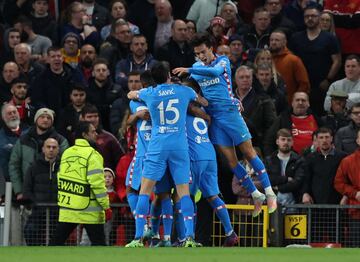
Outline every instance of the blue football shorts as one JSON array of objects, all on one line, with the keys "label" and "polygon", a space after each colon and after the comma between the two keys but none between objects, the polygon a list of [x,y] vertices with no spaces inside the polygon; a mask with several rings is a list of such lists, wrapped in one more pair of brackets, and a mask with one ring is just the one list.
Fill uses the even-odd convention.
[{"label": "blue football shorts", "polygon": [[137,157],[135,156],[132,160],[130,164],[127,172],[126,181],[126,186],[128,186],[137,191],[140,189],[142,173],[143,171],[143,165],[145,157]]},{"label": "blue football shorts", "polygon": [[204,160],[200,161],[191,161],[190,165],[193,182],[190,185],[190,194],[195,195],[198,189],[201,191],[203,197],[206,198],[220,194],[218,183],[217,168],[217,164],[215,160]]}]

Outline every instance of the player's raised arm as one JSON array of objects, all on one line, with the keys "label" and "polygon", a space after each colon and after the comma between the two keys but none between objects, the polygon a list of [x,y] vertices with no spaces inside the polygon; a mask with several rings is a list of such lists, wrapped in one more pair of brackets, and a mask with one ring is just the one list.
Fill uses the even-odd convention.
[{"label": "player's raised arm", "polygon": [[129,116],[129,117],[126,123],[128,125],[135,125],[138,119],[147,120],[151,119],[150,118],[150,115],[148,110],[146,109],[142,109],[144,110],[140,110],[133,114]]},{"label": "player's raised arm", "polygon": [[179,67],[172,70],[172,72],[173,74],[178,76],[180,77],[184,75],[189,73],[189,68],[181,67]]},{"label": "player's raised arm", "polygon": [[208,102],[205,98],[198,94],[197,93],[197,97],[195,101],[196,102],[202,106],[206,107],[208,106]]},{"label": "player's raised arm", "polygon": [[208,125],[210,125],[211,121],[211,117],[194,102],[191,102],[188,107],[188,113],[193,116],[201,118],[208,122]]}]

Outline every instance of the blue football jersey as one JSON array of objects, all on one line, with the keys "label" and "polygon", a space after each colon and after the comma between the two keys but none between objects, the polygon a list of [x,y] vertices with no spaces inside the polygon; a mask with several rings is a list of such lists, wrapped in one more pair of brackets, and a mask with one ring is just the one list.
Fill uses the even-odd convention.
[{"label": "blue football jersey", "polygon": [[188,145],[186,135],[186,118],[188,105],[191,100],[195,100],[197,97],[196,93],[190,88],[185,86],[181,86],[176,84],[162,84],[154,87],[150,87],[139,91],[139,99],[145,102],[149,110],[152,122],[151,140],[149,144],[148,151],[158,152],[164,150],[188,150]]},{"label": "blue football jersey", "polygon": [[238,105],[239,101],[234,97],[232,90],[231,70],[230,66],[230,62],[227,56],[217,56],[215,60],[208,65],[206,65],[200,61],[195,63],[192,68],[189,69],[192,78],[197,81],[201,88],[204,97],[208,100],[209,104],[206,110],[221,110],[225,106],[234,105]]},{"label": "blue football jersey", "polygon": [[192,116],[193,115],[188,114],[186,120],[186,125],[187,135],[189,146],[189,156],[192,161],[209,160],[216,160],[216,156],[214,148],[209,138],[208,133],[208,127],[206,122],[204,119]]},{"label": "blue football jersey", "polygon": [[[151,128],[152,130],[151,120],[146,120],[138,119],[136,124],[137,128],[137,132],[136,151],[136,157],[143,157],[147,151],[148,145],[151,138]],[[130,101],[130,109],[132,114],[142,110],[148,110],[146,104],[140,101]]]}]

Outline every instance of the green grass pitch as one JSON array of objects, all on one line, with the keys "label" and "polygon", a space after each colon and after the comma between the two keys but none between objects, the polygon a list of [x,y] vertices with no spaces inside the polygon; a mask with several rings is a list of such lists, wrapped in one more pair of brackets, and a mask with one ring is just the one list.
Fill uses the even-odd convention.
[{"label": "green grass pitch", "polygon": [[0,262],[7,262],[79,262],[83,261],[88,262],[135,262],[139,261],[144,262],[184,262],[188,261],[201,262],[303,262],[336,262],[359,261],[360,255],[360,249],[329,249],[315,248],[311,249],[305,248],[207,248],[160,248],[156,249],[142,248],[128,249],[117,247],[0,247]]}]

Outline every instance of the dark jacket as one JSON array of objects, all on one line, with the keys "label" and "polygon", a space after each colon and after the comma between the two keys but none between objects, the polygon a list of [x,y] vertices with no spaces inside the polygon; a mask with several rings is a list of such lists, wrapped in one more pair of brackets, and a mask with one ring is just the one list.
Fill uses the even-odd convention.
[{"label": "dark jacket", "polygon": [[31,97],[32,101],[36,108],[47,107],[55,111],[58,116],[61,111],[70,101],[69,97],[71,88],[74,82],[81,82],[81,75],[76,70],[72,69],[69,65],[64,63],[64,71],[60,74],[56,74],[52,72],[49,66],[37,77],[36,77]]},{"label": "dark jacket", "polygon": [[104,130],[110,130],[109,117],[111,105],[117,98],[123,95],[123,91],[120,85],[116,84],[109,78],[105,85],[103,87],[99,87],[95,81],[95,78],[91,78],[89,81],[89,85],[86,89],[87,97],[87,101],[97,107],[99,111],[103,126]]},{"label": "dark jacket", "polygon": [[169,41],[167,44],[166,44],[160,47],[155,55],[157,60],[161,61],[165,61],[169,62],[170,66],[170,70],[179,67],[191,67],[194,62],[195,64],[195,57],[191,47],[190,47],[188,43],[184,43],[183,47],[180,47],[178,43],[176,43],[171,37]]},{"label": "dark jacket", "polygon": [[58,26],[54,18],[49,15],[48,15],[44,17],[36,17],[32,14],[30,14],[28,18],[32,21],[33,31],[37,34],[45,36],[51,39],[53,45],[59,44],[59,35]]},{"label": "dark jacket", "polygon": [[356,144],[357,133],[360,128],[359,126],[358,128],[352,120],[348,125],[339,129],[336,134],[335,137],[334,143],[337,150],[345,151],[348,155],[349,154],[353,153],[358,147],[357,142]]},{"label": "dark jacket", "polygon": [[[282,175],[281,170],[281,162],[277,155],[279,151],[275,151],[271,156],[267,157],[264,164],[265,164],[272,186],[277,186],[279,192],[284,193],[293,193],[297,203],[300,201],[301,194],[300,190],[304,181],[305,177],[304,168],[303,170],[304,159],[294,152],[291,152],[289,161],[286,166],[285,176]],[[288,177],[290,177],[294,180],[288,181]]]},{"label": "dark jacket", "polygon": [[128,98],[124,95],[115,100],[112,105],[110,111],[110,117],[109,119],[110,123],[110,127],[111,133],[115,135],[118,139],[123,139],[121,136],[123,135],[118,132],[121,127],[125,117],[127,117],[130,111],[129,106],[129,102]]},{"label": "dark jacket", "polygon": [[264,49],[265,47],[269,47],[269,41],[271,30],[270,28],[260,36],[257,33],[254,26],[253,25],[244,35],[244,40],[246,47],[246,49]]},{"label": "dark jacket", "polygon": [[330,128],[333,132],[335,135],[339,129],[348,125],[349,125],[350,121],[351,121],[347,115],[346,113],[338,113],[336,114],[331,111],[332,112],[327,112],[327,114],[321,118],[324,123],[324,126]]},{"label": "dark jacket", "polygon": [[24,198],[30,200],[34,203],[57,203],[57,170],[58,172],[60,162],[59,159],[52,163],[49,162],[44,159],[44,155],[42,157],[34,162],[28,170],[24,177],[23,192]]},{"label": "dark jacket", "polygon": [[305,165],[305,173],[306,175],[302,190],[302,193],[307,193],[311,195],[315,204],[339,204],[341,196],[334,188],[334,178],[335,178],[337,169],[341,161],[346,155],[346,153],[339,151],[334,149],[329,155],[325,156],[322,153],[317,151],[309,154],[306,158]]},{"label": "dark jacket", "polygon": [[96,143],[97,151],[100,153],[104,160],[104,167],[109,167],[113,170],[115,170],[118,162],[120,158],[125,152],[123,148],[121,148],[120,144],[113,134],[101,129],[97,130],[98,134],[96,141]]},{"label": "dark jacket", "polygon": [[101,45],[100,50],[99,57],[101,57],[107,59],[109,66],[110,71],[114,74],[116,65],[116,63],[122,59],[126,58],[130,52],[129,47],[129,45],[121,43],[117,39],[110,35],[105,42]]},{"label": "dark jacket", "polygon": [[94,6],[94,8],[92,16],[92,25],[96,27],[98,32],[102,31],[101,30],[101,28],[110,23],[110,16],[109,12],[106,8],[102,6],[97,3],[95,3]]}]

